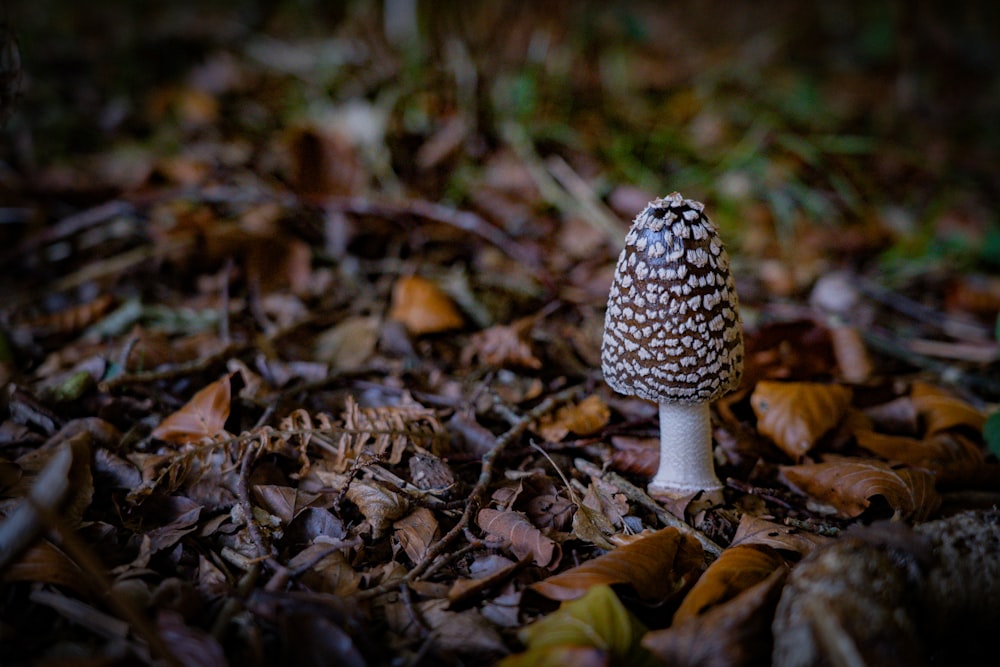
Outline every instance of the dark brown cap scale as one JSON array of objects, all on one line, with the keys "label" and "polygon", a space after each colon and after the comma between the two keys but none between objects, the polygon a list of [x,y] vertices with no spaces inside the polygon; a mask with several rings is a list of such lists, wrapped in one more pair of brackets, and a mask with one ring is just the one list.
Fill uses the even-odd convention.
[{"label": "dark brown cap scale", "polygon": [[728,254],[718,236],[717,228],[703,213],[703,204],[675,193],[652,202],[635,218],[618,261],[609,297],[602,348],[602,368],[606,382],[618,392],[658,402],[707,402],[720,396],[740,382],[743,358],[742,328]]}]

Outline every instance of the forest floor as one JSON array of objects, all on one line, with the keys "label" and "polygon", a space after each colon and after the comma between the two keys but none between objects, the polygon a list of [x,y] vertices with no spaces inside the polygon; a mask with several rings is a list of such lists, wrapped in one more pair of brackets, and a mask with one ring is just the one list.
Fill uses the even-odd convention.
[{"label": "forest floor", "polygon": [[[5,665],[530,664],[808,664],[819,654],[839,664],[992,664],[1000,571],[1000,318],[998,10],[968,2],[944,18],[889,2],[800,3],[484,3],[478,9],[443,3],[350,3],[180,2],[153,8],[122,0],[55,12],[25,4],[4,14],[0,80],[0,663]],[[650,201],[674,191],[703,203],[730,251],[743,322],[747,358],[740,386],[713,404],[714,455],[726,499],[719,507],[656,500],[644,490],[659,461],[656,405],[611,391],[601,377],[600,351],[609,287],[629,223]]]}]

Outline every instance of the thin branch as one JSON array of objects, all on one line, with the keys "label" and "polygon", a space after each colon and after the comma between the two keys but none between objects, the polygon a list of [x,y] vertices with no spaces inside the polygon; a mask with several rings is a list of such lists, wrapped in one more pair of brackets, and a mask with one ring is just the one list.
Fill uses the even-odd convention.
[{"label": "thin branch", "polygon": [[498,458],[508,446],[522,436],[531,424],[564,403],[574,400],[584,389],[580,386],[574,386],[550,396],[520,418],[518,422],[497,438],[495,444],[482,458],[480,475],[470,494],[464,510],[457,523],[437,542],[428,549],[423,558],[402,580],[393,580],[358,593],[357,597],[364,600],[395,590],[402,583],[407,585],[421,578],[439,556],[451,548],[452,544],[466,529],[475,512],[479,509],[485,497],[494,474],[494,465]]},{"label": "thin branch", "polygon": [[121,374],[100,383],[99,388],[102,392],[106,393],[117,387],[124,385],[149,383],[176,378],[199,373],[205,371],[213,365],[231,357],[237,356],[251,347],[245,344],[231,344],[210,355],[188,362],[169,366],[160,370]]},{"label": "thin branch", "polygon": [[515,241],[498,228],[473,212],[454,209],[433,202],[417,199],[412,199],[400,203],[378,202],[362,197],[336,197],[325,199],[324,205],[327,209],[355,215],[366,215],[384,218],[395,218],[405,215],[410,215],[451,226],[476,235],[492,244],[513,259],[527,267],[537,270],[539,263],[537,257],[525,247]]},{"label": "thin branch", "polygon": [[613,471],[603,471],[596,465],[584,459],[576,459],[575,466],[592,477],[601,479],[615,486],[630,500],[653,512],[661,523],[666,526],[676,528],[682,533],[689,535],[698,540],[706,553],[714,560],[722,553],[723,548],[702,533],[669,512],[641,489]]}]

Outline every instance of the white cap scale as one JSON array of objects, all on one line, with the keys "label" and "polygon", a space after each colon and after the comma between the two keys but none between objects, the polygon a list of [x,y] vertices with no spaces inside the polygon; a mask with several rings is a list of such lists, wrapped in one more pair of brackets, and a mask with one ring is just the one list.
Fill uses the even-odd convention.
[{"label": "white cap scale", "polygon": [[737,385],[742,374],[743,342],[737,295],[729,266],[729,259],[715,225],[703,214],[703,205],[674,193],[650,203],[635,219],[620,255],[609,297],[602,348],[602,368],[606,382],[619,393],[634,395],[660,403],[661,429],[661,468],[651,483],[649,492],[678,498],[706,490],[721,498],[721,487],[712,467],[709,403]]}]

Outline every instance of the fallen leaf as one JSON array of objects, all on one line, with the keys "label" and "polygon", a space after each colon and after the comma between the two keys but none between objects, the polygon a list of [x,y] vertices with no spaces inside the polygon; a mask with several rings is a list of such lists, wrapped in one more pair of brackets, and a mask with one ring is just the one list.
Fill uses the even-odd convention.
[{"label": "fallen leaf", "polygon": [[923,382],[915,382],[911,389],[911,398],[924,424],[926,434],[932,434],[956,428],[967,427],[978,433],[982,430],[986,420],[985,415],[964,401],[938,388]]},{"label": "fallen leaf", "polygon": [[571,663],[556,661],[571,658],[583,658],[583,664],[601,664],[588,652],[578,656],[574,649],[595,649],[605,656],[605,664],[615,664],[653,667],[656,663],[639,642],[647,631],[642,622],[627,610],[608,585],[596,585],[579,598],[562,604],[558,610],[521,630],[518,635],[527,648],[526,652],[510,656],[499,663],[501,667],[525,667],[543,664],[581,664],[575,661]]},{"label": "fallen leaf", "polygon": [[153,438],[178,444],[206,442],[227,434],[223,428],[230,412],[232,372],[200,390],[181,408],[164,419],[151,434]]},{"label": "fallen leaf", "polygon": [[348,317],[335,326],[319,335],[314,346],[314,355],[317,360],[330,363],[333,369],[343,371],[355,370],[363,366],[375,351],[381,320],[376,316],[362,317]]},{"label": "fallen leaf", "polygon": [[770,546],[776,549],[789,551],[802,555],[806,555],[816,547],[828,541],[828,538],[747,514],[743,514],[730,546],[757,544]]},{"label": "fallen leaf", "polygon": [[542,363],[533,352],[529,336],[537,320],[533,315],[518,320],[508,325],[495,325],[473,335],[470,340],[470,346],[463,355],[465,363],[471,362],[473,356],[486,364],[497,368],[512,367],[521,367],[536,370],[541,368]]},{"label": "fallen leaf", "polygon": [[757,426],[760,433],[772,439],[786,454],[797,460],[816,445],[817,441],[837,424],[845,415],[851,399],[851,390],[843,386],[818,383],[759,381],[751,397],[751,404],[758,420]]},{"label": "fallen leaf", "polygon": [[[491,554],[484,559],[477,559],[470,567],[470,574],[478,575],[472,579],[458,578],[451,586],[447,595],[451,608],[459,606],[482,593],[503,583],[516,572],[529,562],[526,557],[516,562],[495,554]],[[485,568],[483,562],[487,563]]]},{"label": "fallen leaf", "polygon": [[510,549],[519,559],[531,555],[534,563],[542,567],[555,567],[558,563],[561,551],[557,543],[547,537],[522,514],[514,511],[501,511],[486,508],[479,511],[477,518],[477,524],[492,537],[509,546]]},{"label": "fallen leaf", "polygon": [[570,433],[577,435],[588,435],[594,433],[608,423],[610,416],[610,410],[606,403],[597,395],[591,395],[578,403],[564,406],[557,411],[554,415],[543,418],[537,426],[537,432],[550,442],[557,442]]},{"label": "fallen leaf", "polygon": [[673,618],[673,623],[676,624],[703,614],[707,611],[734,598],[742,592],[767,579],[777,569],[786,567],[784,559],[771,547],[758,544],[743,544],[729,547],[708,567],[685,597]]},{"label": "fallen leaf", "polygon": [[939,484],[956,484],[965,483],[974,484],[980,480],[985,462],[985,456],[979,447],[958,433],[940,432],[920,440],[904,436],[895,436],[869,431],[860,431],[854,434],[859,446],[887,460],[906,464],[934,472]]},{"label": "fallen leaf", "polygon": [[393,286],[388,318],[401,322],[412,335],[419,335],[442,332],[463,327],[463,319],[451,299],[434,283],[418,276],[400,277]]},{"label": "fallen leaf", "polygon": [[846,458],[831,462],[781,467],[781,475],[792,487],[834,508],[842,516],[852,518],[860,515],[870,506],[872,497],[882,496],[891,508],[904,517],[919,521],[926,518],[936,510],[942,501],[933,488],[933,476],[927,472],[907,469],[895,470],[885,462],[869,459]]},{"label": "fallen leaf", "polygon": [[601,585],[625,585],[646,602],[660,603],[687,587],[703,568],[703,551],[701,546],[692,536],[682,535],[676,528],[665,528],[649,534],[580,565],[533,584],[528,588],[550,599],[564,601],[580,597],[593,587]]},{"label": "fallen leaf", "polygon": [[409,503],[405,497],[392,491],[385,487],[372,481],[356,479],[349,484],[346,493],[347,499],[354,503],[372,526],[372,534],[374,538],[381,537],[394,521],[399,519],[406,515],[410,508]]},{"label": "fallen leaf", "polygon": [[393,527],[396,538],[412,563],[416,564],[422,561],[424,556],[438,532],[438,523],[433,513],[428,508],[418,507],[408,515],[394,522]]},{"label": "fallen leaf", "polygon": [[30,547],[16,560],[7,565],[0,576],[0,581],[7,583],[26,581],[53,584],[66,587],[84,597],[93,594],[92,581],[86,577],[79,566],[60,549],[46,539]]},{"label": "fallen leaf", "polygon": [[650,632],[643,638],[642,645],[664,664],[676,667],[747,667],[770,664],[772,645],[771,625],[787,573],[787,568],[779,568],[771,573],[766,579],[743,591],[733,599],[693,618],[665,629]]},{"label": "fallen leaf", "polygon": [[660,442],[658,437],[643,438],[631,436],[613,436],[611,439],[613,447],[611,465],[615,470],[644,477],[653,477],[658,467]]}]

